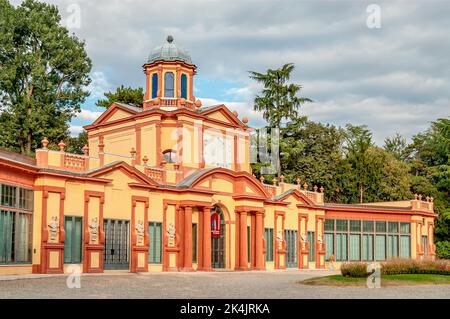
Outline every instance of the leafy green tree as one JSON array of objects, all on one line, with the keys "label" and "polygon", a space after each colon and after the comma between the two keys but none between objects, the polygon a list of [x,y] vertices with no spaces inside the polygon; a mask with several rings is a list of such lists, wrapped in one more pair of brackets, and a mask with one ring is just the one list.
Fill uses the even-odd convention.
[{"label": "leafy green tree", "polygon": [[5,0],[0,0],[0,120],[2,127],[0,138],[2,145],[10,149],[19,151],[23,154],[31,154],[34,149],[39,146],[43,137],[56,141],[63,139],[68,135],[68,123],[74,115],[80,111],[80,105],[89,94],[86,88],[90,82],[89,73],[91,69],[91,61],[87,56],[83,42],[73,35],[69,35],[68,30],[59,24],[61,19],[56,6],[31,0],[25,0],[20,6],[15,7]]},{"label": "leafy green tree", "polygon": [[347,123],[346,128],[346,134],[344,146],[344,149],[346,153],[347,160],[354,172],[353,178],[355,179],[356,184],[359,194],[359,202],[364,203],[364,192],[371,184],[374,178],[368,169],[369,160],[369,156],[367,152],[368,149],[373,146],[372,138],[372,134],[365,125],[359,126],[355,126]]},{"label": "leafy green tree", "polygon": [[108,92],[104,94],[107,99],[99,100],[96,103],[97,106],[108,108],[115,102],[119,102],[128,104],[133,105],[138,107],[142,107],[143,103],[143,97],[144,95],[143,88],[141,87],[135,89],[131,87],[126,87],[122,86],[118,87],[115,92]]},{"label": "leafy green tree", "polygon": [[435,236],[437,255],[447,259],[450,254],[449,248],[450,238],[450,133],[450,119],[442,118],[432,123],[430,128],[425,131],[414,136],[413,141],[409,148],[411,152],[411,158],[409,161],[413,178],[413,192],[430,195],[434,197],[434,208],[439,217],[437,218],[435,228]]},{"label": "leafy green tree", "polygon": [[65,147],[66,152],[71,153],[79,154],[83,154],[83,147],[88,144],[88,136],[87,132],[83,130],[78,136],[74,137],[69,137],[69,138],[65,140],[66,148]]},{"label": "leafy green tree", "polygon": [[387,138],[385,139],[383,148],[394,156],[399,160],[406,160],[407,157],[409,153],[408,151],[407,142],[405,138],[398,133],[396,133],[393,137]]},{"label": "leafy green tree", "polygon": [[[254,102],[254,110],[263,112],[264,119],[267,120],[271,128],[277,128],[279,131],[283,119],[289,120],[294,119],[298,116],[298,110],[303,103],[312,101],[308,98],[299,96],[302,86],[295,83],[287,83],[290,79],[292,71],[294,70],[294,64],[288,63],[277,69],[268,69],[265,73],[261,73],[250,71],[250,78],[263,85],[263,89],[261,93],[256,96]],[[279,178],[281,174],[281,167],[277,164],[277,174]]]},{"label": "leafy green tree", "polygon": [[344,130],[331,125],[324,125],[320,123],[309,121],[305,118],[298,118],[287,123],[286,127],[281,129],[281,140],[280,145],[282,157],[282,169],[286,182],[295,182],[297,178],[311,185],[323,186],[326,190],[326,200],[339,201],[339,194],[336,193],[337,184],[336,179],[336,171],[342,160],[342,147],[344,139]]}]

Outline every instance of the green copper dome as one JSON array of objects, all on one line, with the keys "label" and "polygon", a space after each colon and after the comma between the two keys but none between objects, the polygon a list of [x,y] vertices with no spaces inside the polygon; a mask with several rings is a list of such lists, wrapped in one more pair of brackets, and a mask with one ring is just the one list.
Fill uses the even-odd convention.
[{"label": "green copper dome", "polygon": [[188,52],[173,42],[173,38],[170,34],[167,38],[167,42],[160,46],[153,49],[149,56],[148,61],[149,64],[158,61],[180,61],[184,62],[188,64],[192,64],[191,58]]}]

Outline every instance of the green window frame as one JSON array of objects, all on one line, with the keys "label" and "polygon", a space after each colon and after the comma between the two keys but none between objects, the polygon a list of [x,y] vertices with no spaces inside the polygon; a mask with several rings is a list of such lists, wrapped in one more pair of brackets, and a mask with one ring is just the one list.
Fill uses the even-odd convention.
[{"label": "green window frame", "polygon": [[198,239],[197,230],[197,225],[198,224],[194,223],[192,225],[192,242],[193,240],[192,247],[193,251],[192,253],[193,263],[197,263],[197,237]]},{"label": "green window frame", "polygon": [[71,216],[65,216],[65,228],[66,238],[64,244],[64,263],[69,264],[78,264],[82,262],[82,242],[83,226],[81,217]]},{"label": "green window frame", "polygon": [[314,262],[315,260],[315,233],[311,231],[309,231],[308,234],[309,252],[308,257],[308,261],[310,262]]},{"label": "green window frame", "polygon": [[148,230],[149,236],[149,249],[148,262],[152,264],[161,264],[162,258],[162,222],[149,222]]},{"label": "green window frame", "polygon": [[274,246],[273,229],[271,228],[265,228],[265,233],[266,253],[266,261],[269,262],[273,262],[274,260]]}]

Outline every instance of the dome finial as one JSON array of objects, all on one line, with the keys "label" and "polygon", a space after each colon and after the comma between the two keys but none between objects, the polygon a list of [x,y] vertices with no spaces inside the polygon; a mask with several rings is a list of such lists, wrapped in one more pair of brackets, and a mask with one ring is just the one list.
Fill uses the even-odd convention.
[{"label": "dome finial", "polygon": [[174,39],[172,35],[168,35],[167,38],[167,42],[172,43]]}]

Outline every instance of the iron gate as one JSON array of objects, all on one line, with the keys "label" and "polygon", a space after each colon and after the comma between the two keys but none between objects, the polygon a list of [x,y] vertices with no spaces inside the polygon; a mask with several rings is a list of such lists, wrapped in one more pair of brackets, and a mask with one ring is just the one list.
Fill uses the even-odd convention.
[{"label": "iron gate", "polygon": [[297,231],[295,230],[285,230],[286,252],[286,267],[290,268],[294,268],[298,266],[297,258],[298,246],[298,238]]},{"label": "iron gate", "polygon": [[104,269],[108,270],[125,269],[129,269],[129,221],[123,220],[119,220],[105,219],[103,225],[105,237]]}]

